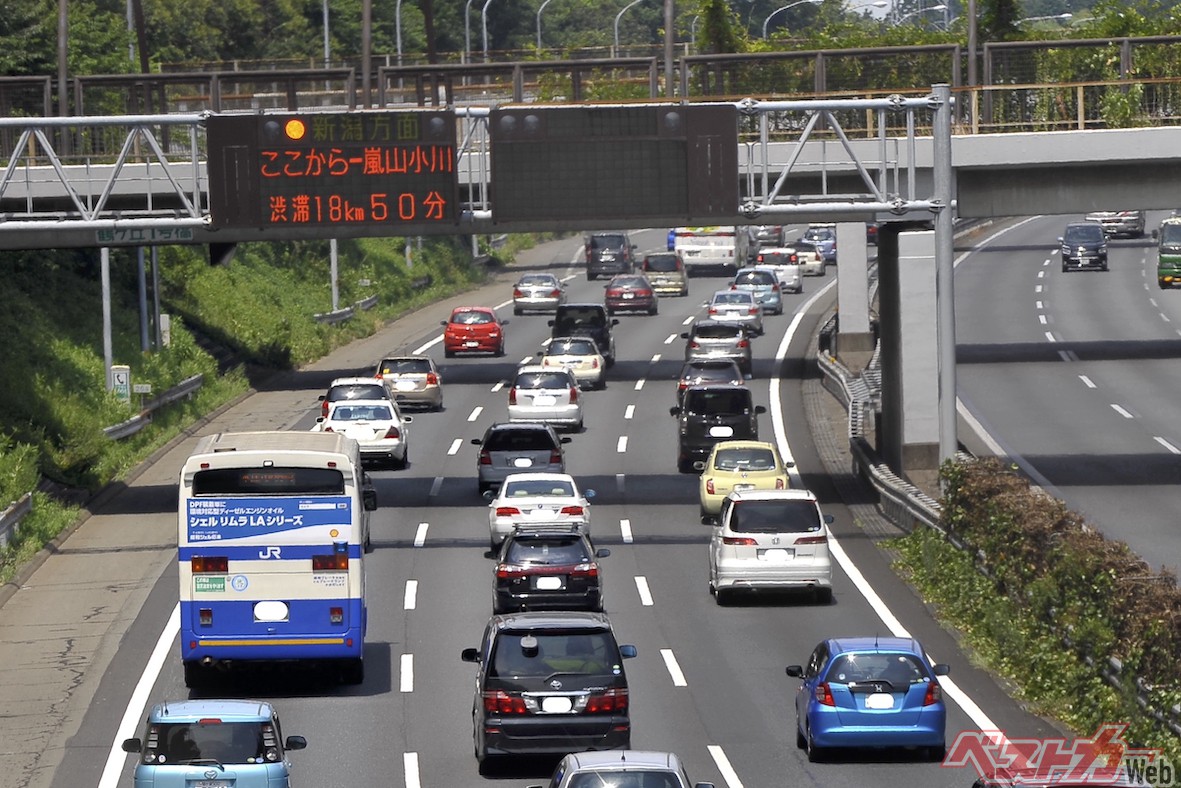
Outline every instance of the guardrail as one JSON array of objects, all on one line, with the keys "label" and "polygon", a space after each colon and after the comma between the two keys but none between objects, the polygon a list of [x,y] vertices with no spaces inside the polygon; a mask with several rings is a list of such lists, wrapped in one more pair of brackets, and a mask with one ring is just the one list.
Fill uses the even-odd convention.
[{"label": "guardrail", "polygon": [[12,536],[17,530],[23,517],[32,511],[33,501],[33,494],[28,492],[2,512],[0,512],[0,549],[7,548]]},{"label": "guardrail", "polygon": [[359,301],[350,306],[324,313],[317,313],[313,315],[314,320],[321,323],[330,324],[335,324],[347,321],[353,317],[358,310],[368,310],[374,307],[378,302],[378,296],[375,294]]},{"label": "guardrail", "polygon": [[120,440],[138,432],[150,423],[152,412],[179,399],[191,396],[203,385],[203,374],[198,374],[183,381],[179,384],[146,403],[139,413],[124,422],[104,428],[104,435],[110,440]]}]

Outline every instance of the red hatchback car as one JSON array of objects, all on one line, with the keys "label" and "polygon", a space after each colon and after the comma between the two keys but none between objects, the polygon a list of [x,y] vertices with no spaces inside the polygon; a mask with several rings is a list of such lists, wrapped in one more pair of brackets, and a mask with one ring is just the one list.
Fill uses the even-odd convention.
[{"label": "red hatchback car", "polygon": [[654,316],[658,311],[657,296],[649,280],[644,275],[616,275],[605,287],[605,304],[608,314],[612,315],[620,311],[642,311]]},{"label": "red hatchback car", "polygon": [[458,353],[491,353],[497,356],[505,356],[505,336],[504,327],[510,320],[500,320],[493,309],[488,307],[457,307],[453,311],[449,319],[441,322],[445,328],[443,336],[444,353],[446,358],[452,358]]}]

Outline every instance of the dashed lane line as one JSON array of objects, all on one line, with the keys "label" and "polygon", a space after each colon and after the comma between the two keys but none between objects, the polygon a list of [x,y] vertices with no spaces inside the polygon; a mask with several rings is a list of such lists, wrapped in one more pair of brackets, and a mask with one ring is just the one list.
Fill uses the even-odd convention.
[{"label": "dashed lane line", "polygon": [[673,686],[682,687],[687,686],[687,682],[672,650],[666,648],[659,651],[673,682]]},{"label": "dashed lane line", "polygon": [[416,609],[418,582],[417,580],[406,580],[404,596],[404,610],[412,610]]},{"label": "dashed lane line", "polygon": [[642,576],[635,576],[635,582],[642,606],[651,606],[654,604],[653,599],[646,577]]},{"label": "dashed lane line", "polygon": [[424,546],[429,526],[428,522],[422,522],[418,524],[413,544],[414,547],[420,547]]}]

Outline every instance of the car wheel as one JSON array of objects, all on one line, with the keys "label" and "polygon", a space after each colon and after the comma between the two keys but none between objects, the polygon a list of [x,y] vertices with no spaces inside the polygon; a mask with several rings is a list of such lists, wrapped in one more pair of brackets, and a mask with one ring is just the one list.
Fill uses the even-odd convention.
[{"label": "car wheel", "polygon": [[1158,288],[1162,290],[1168,289],[1169,284],[1162,280],[1158,280]]},{"label": "car wheel", "polygon": [[444,354],[445,358],[450,359],[455,357],[455,352],[449,349],[445,349]]},{"label": "car wheel", "polygon": [[597,279],[597,275],[588,272],[587,275],[587,281],[594,281]]},{"label": "car wheel", "polygon": [[1105,272],[1109,271],[1109,266],[1105,263],[1104,263],[1101,269],[1101,270]]},{"label": "car wheel", "polygon": [[506,348],[504,343],[501,343],[497,349],[494,354],[497,357],[502,357],[506,355]]},{"label": "car wheel", "polygon": [[805,742],[805,749],[809,761],[813,763],[823,762],[825,759],[825,753],[821,748],[816,746],[810,731],[806,733]]},{"label": "car wheel", "polygon": [[363,683],[364,677],[364,662],[361,658],[346,660],[340,670],[340,678],[342,683],[350,685],[359,685]]},{"label": "car wheel", "polygon": [[691,460],[678,460],[678,471],[684,474],[693,473],[695,469],[692,466]]},{"label": "car wheel", "polygon": [[826,605],[831,603],[833,599],[833,590],[829,587],[817,587],[815,590],[815,598],[817,603]]},{"label": "car wheel", "polygon": [[514,306],[513,312],[514,316],[519,316],[523,315],[523,310],[519,308],[515,307]]},{"label": "car wheel", "polygon": [[204,686],[208,679],[209,671],[197,662],[184,662],[183,666],[185,686],[190,689],[199,689]]},{"label": "car wheel", "polygon": [[946,744],[940,744],[940,745],[929,747],[925,753],[926,757],[929,762],[942,762],[946,756]]},{"label": "car wheel", "polygon": [[721,607],[724,607],[729,605],[732,599],[733,590],[719,587],[715,587],[714,597],[717,605]]},{"label": "car wheel", "polygon": [[1061,269],[1063,273],[1065,273],[1069,270],[1067,265],[1063,264]]},{"label": "car wheel", "polygon": [[496,772],[498,762],[493,756],[486,756],[478,761],[478,771],[481,776],[488,776]]},{"label": "car wheel", "polygon": [[658,314],[658,306],[654,304],[648,311],[649,316]]}]

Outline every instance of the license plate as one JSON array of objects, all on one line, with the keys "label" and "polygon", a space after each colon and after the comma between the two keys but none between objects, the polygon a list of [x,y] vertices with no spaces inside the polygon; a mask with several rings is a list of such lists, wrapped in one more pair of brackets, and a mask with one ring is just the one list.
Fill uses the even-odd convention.
[{"label": "license plate", "polygon": [[872,693],[865,698],[865,708],[878,710],[891,709],[894,707],[894,699],[892,695],[888,693]]},{"label": "license plate", "polygon": [[200,780],[190,784],[195,788],[230,788],[231,782],[224,780]]},{"label": "license plate", "polygon": [[539,590],[559,590],[563,588],[563,578],[555,576],[553,577],[537,577],[535,587]]},{"label": "license plate", "polygon": [[760,549],[758,552],[758,559],[770,562],[785,562],[794,557],[794,549],[784,548],[770,548],[768,549]]},{"label": "license plate", "polygon": [[466,347],[472,348],[480,346],[478,341],[466,341],[463,345]]},{"label": "license plate", "polygon": [[542,698],[541,709],[544,713],[569,713],[573,708],[573,702],[570,697],[558,696]]},{"label": "license plate", "polygon": [[748,483],[741,484],[734,484],[733,489],[738,491],[745,490],[751,490],[756,488],[756,485]]},{"label": "license plate", "polygon": [[683,254],[690,257],[699,255],[701,253],[697,250],[684,250]]},{"label": "license plate", "polygon": [[719,438],[727,438],[733,436],[734,432],[733,428],[729,426],[715,426],[709,428],[709,433],[710,437]]},{"label": "license plate", "polygon": [[398,381],[395,385],[395,389],[398,391],[406,392],[415,390],[416,386],[415,382],[411,381]]},{"label": "license plate", "polygon": [[533,463],[531,458],[517,458],[513,460],[513,466],[519,468],[532,467]]},{"label": "license plate", "polygon": [[632,299],[634,298],[634,294],[632,293],[623,293],[622,298],[626,300]]},{"label": "license plate", "polygon": [[553,406],[557,403],[556,397],[549,395],[541,395],[534,397],[533,404],[540,406]]}]

